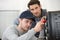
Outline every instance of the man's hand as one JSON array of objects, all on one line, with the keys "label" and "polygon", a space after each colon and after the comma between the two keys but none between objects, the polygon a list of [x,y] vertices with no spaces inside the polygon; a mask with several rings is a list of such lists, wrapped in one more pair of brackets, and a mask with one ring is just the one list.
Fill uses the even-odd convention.
[{"label": "man's hand", "polygon": [[43,23],[46,23],[46,16],[43,16],[41,20]]},{"label": "man's hand", "polygon": [[41,19],[41,21],[37,22],[36,26],[34,27],[34,31],[37,32],[41,31],[44,26],[44,24],[46,21],[43,16]]}]

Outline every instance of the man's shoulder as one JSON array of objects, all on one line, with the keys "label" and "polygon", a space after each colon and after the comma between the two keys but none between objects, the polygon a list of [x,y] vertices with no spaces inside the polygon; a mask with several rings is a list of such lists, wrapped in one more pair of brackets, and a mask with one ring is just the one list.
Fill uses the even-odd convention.
[{"label": "man's shoulder", "polygon": [[47,9],[42,9],[42,12],[47,12]]},{"label": "man's shoulder", "polygon": [[11,25],[12,26],[7,27],[4,32],[4,33],[11,32],[9,31],[14,30],[15,26]]},{"label": "man's shoulder", "polygon": [[42,9],[42,16],[45,16],[47,14],[47,10],[46,9]]}]

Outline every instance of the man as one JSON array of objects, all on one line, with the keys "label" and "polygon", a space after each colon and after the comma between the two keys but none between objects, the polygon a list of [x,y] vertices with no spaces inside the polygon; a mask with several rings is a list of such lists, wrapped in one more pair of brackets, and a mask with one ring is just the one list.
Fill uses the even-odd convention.
[{"label": "man", "polygon": [[[32,25],[33,28],[35,24],[40,21],[41,18],[46,15],[47,11],[46,13],[46,10],[41,8],[41,5],[39,0],[32,0],[28,3],[28,7],[31,12],[35,18],[36,23],[35,21]],[[36,34],[35,36],[40,38],[43,39],[44,39],[44,28],[43,30],[37,33]],[[39,35],[39,33],[40,33],[40,34]]]},{"label": "man", "polygon": [[[19,16],[19,24],[12,27],[7,28],[6,31],[3,33],[2,40],[37,40],[37,38],[34,36],[35,33],[41,31],[43,27],[44,23],[42,20],[44,20],[44,18],[41,19],[41,21],[37,22],[37,23],[34,28],[30,29],[31,25],[32,24],[32,21],[35,21],[34,18],[30,12],[30,11],[24,11],[24,12],[22,12],[22,14]],[[30,30],[29,29],[30,29]]]}]

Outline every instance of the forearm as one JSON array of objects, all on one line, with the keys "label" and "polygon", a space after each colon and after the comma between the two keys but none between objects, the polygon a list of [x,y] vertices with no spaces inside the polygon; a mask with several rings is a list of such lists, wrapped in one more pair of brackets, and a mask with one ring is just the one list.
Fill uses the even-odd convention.
[{"label": "forearm", "polygon": [[33,30],[35,29],[32,29],[30,30],[26,33],[22,35],[19,37],[18,36],[18,40],[28,40],[33,36],[35,35],[33,34],[37,33]]}]

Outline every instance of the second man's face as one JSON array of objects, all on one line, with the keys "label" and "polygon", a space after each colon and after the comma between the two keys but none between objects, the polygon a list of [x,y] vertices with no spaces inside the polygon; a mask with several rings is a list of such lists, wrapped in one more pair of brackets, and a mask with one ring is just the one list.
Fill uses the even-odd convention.
[{"label": "second man's face", "polygon": [[41,13],[41,6],[37,4],[33,4],[32,6],[31,4],[29,8],[33,15],[37,17],[40,17]]}]

